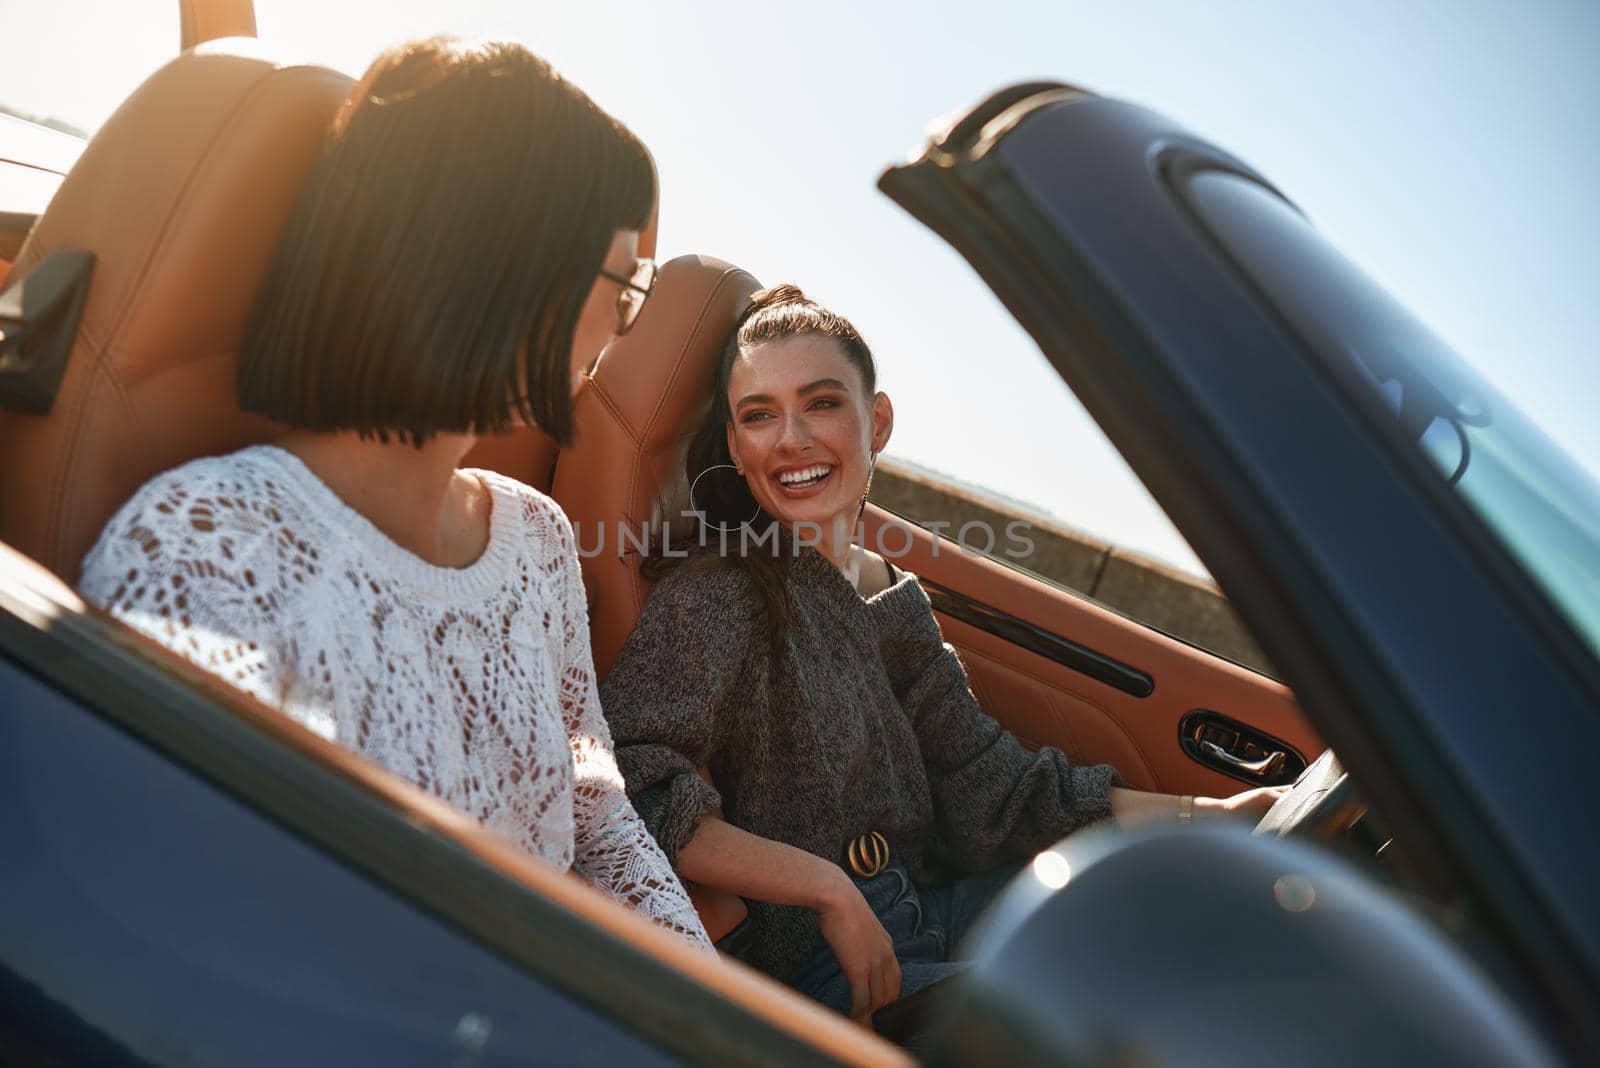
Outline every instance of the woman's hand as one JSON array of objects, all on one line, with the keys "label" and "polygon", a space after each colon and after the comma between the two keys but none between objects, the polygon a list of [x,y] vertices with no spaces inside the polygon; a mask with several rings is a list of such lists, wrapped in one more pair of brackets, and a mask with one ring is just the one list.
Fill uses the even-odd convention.
[{"label": "woman's hand", "polygon": [[1196,797],[1194,803],[1196,817],[1246,820],[1257,823],[1279,798],[1288,791],[1289,785],[1263,787],[1244,791],[1225,798]]},{"label": "woman's hand", "polygon": [[848,874],[838,865],[796,847],[762,838],[726,823],[720,816],[707,816],[678,855],[678,870],[685,878],[760,901],[805,907],[818,914],[820,930],[850,984],[852,996],[851,1016],[865,1024],[873,1011],[898,998],[901,978],[891,939]]},{"label": "woman's hand", "polygon": [[833,952],[850,985],[852,997],[851,1016],[867,1026],[873,1012],[898,998],[901,979],[900,967],[894,954],[892,940],[852,880],[838,866],[831,866],[838,874],[817,909],[821,933]]}]

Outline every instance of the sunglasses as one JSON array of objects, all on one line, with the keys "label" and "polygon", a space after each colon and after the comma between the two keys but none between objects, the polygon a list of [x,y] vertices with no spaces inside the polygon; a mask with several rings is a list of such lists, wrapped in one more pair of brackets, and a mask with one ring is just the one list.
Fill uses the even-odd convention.
[{"label": "sunglasses", "polygon": [[618,336],[626,334],[637,320],[654,286],[657,275],[657,265],[651,259],[639,259],[631,274],[626,276],[603,268],[599,271],[600,276],[616,282],[621,286],[616,303],[617,322],[614,333]]}]

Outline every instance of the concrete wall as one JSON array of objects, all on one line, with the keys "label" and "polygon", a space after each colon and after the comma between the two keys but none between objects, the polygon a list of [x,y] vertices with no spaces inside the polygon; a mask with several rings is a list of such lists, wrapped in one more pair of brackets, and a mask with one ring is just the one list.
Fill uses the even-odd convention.
[{"label": "concrete wall", "polygon": [[1020,519],[1028,524],[1027,536],[1035,545],[1030,556],[1018,559],[997,552],[994,558],[1023,568],[1057,584],[1087,596],[1131,618],[1257,670],[1274,672],[1215,584],[1090,537],[1052,518],[1030,511],[1026,507],[891,460],[879,460],[870,495],[872,501],[917,523],[946,522],[945,534],[952,536],[966,522],[983,522],[996,532],[1000,549],[1013,545],[1004,537],[1007,524]]}]

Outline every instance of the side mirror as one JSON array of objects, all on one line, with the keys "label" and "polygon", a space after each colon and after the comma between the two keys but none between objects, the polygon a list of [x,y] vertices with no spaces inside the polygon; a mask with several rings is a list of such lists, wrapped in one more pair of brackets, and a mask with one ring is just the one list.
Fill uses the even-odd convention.
[{"label": "side mirror", "polygon": [[1293,1064],[1300,1068],[1388,1063],[1504,1066],[1554,1064],[1549,1050],[1475,964],[1402,899],[1353,865],[1299,841],[1252,836],[1244,829],[1199,827],[1132,835],[1106,831],[1076,836],[1041,854],[1003,895],[966,950],[975,962],[952,1014],[931,1044],[930,1064],[1006,1063],[1132,1066]]}]

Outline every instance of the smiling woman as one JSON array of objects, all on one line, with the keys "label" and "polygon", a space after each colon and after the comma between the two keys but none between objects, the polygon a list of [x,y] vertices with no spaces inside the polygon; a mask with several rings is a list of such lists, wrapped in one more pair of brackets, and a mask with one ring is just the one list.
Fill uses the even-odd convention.
[{"label": "smiling woman", "polygon": [[847,320],[810,301],[795,286],[783,285],[755,294],[745,318],[730,343],[737,355],[724,365],[712,416],[725,431],[727,455],[764,512],[786,528],[815,527],[827,555],[837,554],[853,534],[866,495],[854,496],[852,487],[870,483],[872,467],[892,433],[893,411],[887,394],[877,391],[874,362],[863,340]]},{"label": "smiling woman", "polygon": [[870,483],[873,463],[892,433],[893,410],[887,395],[876,390],[876,369],[870,349],[850,322],[810,300],[794,285],[780,285],[756,293],[726,345],[708,415],[690,445],[687,463],[697,489],[695,503],[713,528],[739,532],[731,556],[764,594],[774,647],[781,646],[789,614],[786,589],[789,555],[775,542],[764,551],[744,551],[748,537],[796,538],[838,559],[855,573],[861,565],[849,547]]},{"label": "smiling woman", "polygon": [[[701,552],[665,554],[656,562],[662,577],[603,685],[603,702],[631,793],[662,848],[687,880],[749,900],[752,934],[740,955],[824,1004],[862,1020],[905,994],[924,1004],[967,966],[956,948],[974,919],[1030,854],[1075,829],[1113,816],[1123,823],[1261,814],[1276,794],[1268,788],[1225,799],[1130,790],[1110,764],[1078,763],[1057,747],[1029,748],[982,710],[918,580],[857,540],[876,454],[889,442],[894,410],[877,386],[872,354],[851,323],[786,285],[756,292],[722,348],[709,415],[691,443],[686,474],[703,484],[716,472],[719,490],[698,501]],[[916,1046],[923,1031],[902,1005],[900,1022],[874,1021]],[[717,778],[714,788],[696,770],[704,766]]]}]

